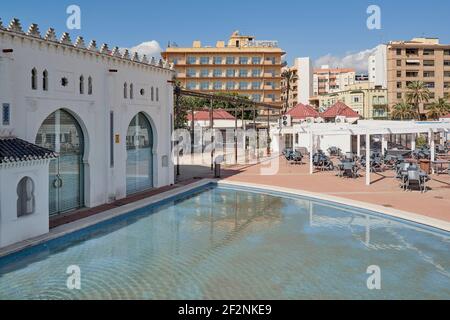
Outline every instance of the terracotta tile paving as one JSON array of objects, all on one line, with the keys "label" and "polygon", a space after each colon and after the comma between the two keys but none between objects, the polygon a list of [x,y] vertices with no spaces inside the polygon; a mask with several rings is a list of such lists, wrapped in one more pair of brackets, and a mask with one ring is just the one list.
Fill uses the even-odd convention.
[{"label": "terracotta tile paving", "polygon": [[297,165],[289,164],[285,159],[280,158],[280,166],[277,175],[265,176],[261,175],[260,170],[264,163],[248,167],[236,174],[230,175],[224,179],[230,181],[239,182],[239,181],[251,183],[270,185],[326,194],[379,205],[420,214],[442,220],[450,221],[450,175],[432,175],[432,180],[427,183],[430,190],[423,194],[418,191],[404,191],[399,187],[399,183],[394,177],[394,171],[386,171],[382,173],[371,173],[372,186],[365,186],[365,172],[360,171],[361,177],[356,179],[342,178],[336,176],[336,172],[317,172],[313,175],[309,175],[309,164]]}]

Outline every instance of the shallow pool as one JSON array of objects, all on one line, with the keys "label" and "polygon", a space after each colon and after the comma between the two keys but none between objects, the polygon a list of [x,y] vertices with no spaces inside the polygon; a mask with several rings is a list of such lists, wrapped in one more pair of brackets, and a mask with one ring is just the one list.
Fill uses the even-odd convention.
[{"label": "shallow pool", "polygon": [[[436,230],[392,219],[363,210],[274,193],[262,193],[256,190],[209,186],[168,202],[143,209],[16,254],[0,259],[0,299],[395,299],[450,299],[450,234]],[[70,290],[67,286],[69,266],[79,266],[81,290]],[[367,271],[370,266],[378,267],[381,275],[372,283],[381,284],[381,289],[368,290],[367,281],[370,276]]]}]

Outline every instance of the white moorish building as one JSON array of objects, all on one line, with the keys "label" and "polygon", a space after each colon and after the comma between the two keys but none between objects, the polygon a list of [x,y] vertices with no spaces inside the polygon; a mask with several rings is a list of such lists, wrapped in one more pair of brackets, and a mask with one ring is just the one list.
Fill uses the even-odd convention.
[{"label": "white moorish building", "polygon": [[174,183],[174,173],[171,152],[171,139],[173,112],[173,89],[170,81],[174,75],[173,66],[165,61],[152,59],[117,48],[110,48],[105,44],[98,46],[94,40],[86,44],[81,36],[73,42],[67,32],[58,39],[53,28],[41,34],[36,24],[31,25],[27,32],[23,30],[18,19],[13,19],[8,26],[0,25],[0,247],[48,232],[49,228],[49,218],[78,209],[98,206],[149,189],[170,185]]}]

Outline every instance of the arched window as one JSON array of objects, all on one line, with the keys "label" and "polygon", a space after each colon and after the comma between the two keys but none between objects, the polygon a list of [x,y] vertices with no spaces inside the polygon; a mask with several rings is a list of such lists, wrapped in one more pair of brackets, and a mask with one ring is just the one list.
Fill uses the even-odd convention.
[{"label": "arched window", "polygon": [[126,82],[124,84],[124,99],[127,99],[128,93],[128,86]]},{"label": "arched window", "polygon": [[31,86],[32,90],[37,90],[37,71],[34,67],[31,72]]},{"label": "arched window", "polygon": [[157,86],[156,91],[156,101],[159,101],[159,89]]},{"label": "arched window", "polygon": [[151,101],[154,101],[154,87],[151,87]]},{"label": "arched window", "polygon": [[92,95],[93,91],[93,81],[91,76],[89,76],[88,79],[88,95]]},{"label": "arched window", "polygon": [[130,99],[133,99],[134,97],[134,87],[132,82],[130,85]]},{"label": "arched window", "polygon": [[29,215],[34,213],[35,208],[34,187],[34,183],[32,179],[28,177],[23,177],[25,178],[21,179],[17,187],[17,193],[18,197],[17,202],[17,217],[21,217]]},{"label": "arched window", "polygon": [[79,81],[79,88],[80,94],[84,94],[84,77],[85,76],[81,75]]},{"label": "arched window", "polygon": [[46,70],[44,70],[43,75],[43,91],[48,91],[48,71]]}]

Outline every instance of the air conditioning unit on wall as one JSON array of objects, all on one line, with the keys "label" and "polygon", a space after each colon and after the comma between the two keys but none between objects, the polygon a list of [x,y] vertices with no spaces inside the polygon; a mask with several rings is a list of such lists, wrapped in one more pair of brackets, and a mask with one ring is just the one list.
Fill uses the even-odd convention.
[{"label": "air conditioning unit on wall", "polygon": [[292,117],[289,115],[283,115],[281,119],[280,120],[280,127],[291,127],[292,125]]},{"label": "air conditioning unit on wall", "polygon": [[313,117],[307,117],[306,119],[306,123],[311,124],[315,122],[315,118]]},{"label": "air conditioning unit on wall", "polygon": [[346,123],[346,117],[344,116],[336,116],[335,121],[335,123],[340,124]]}]

